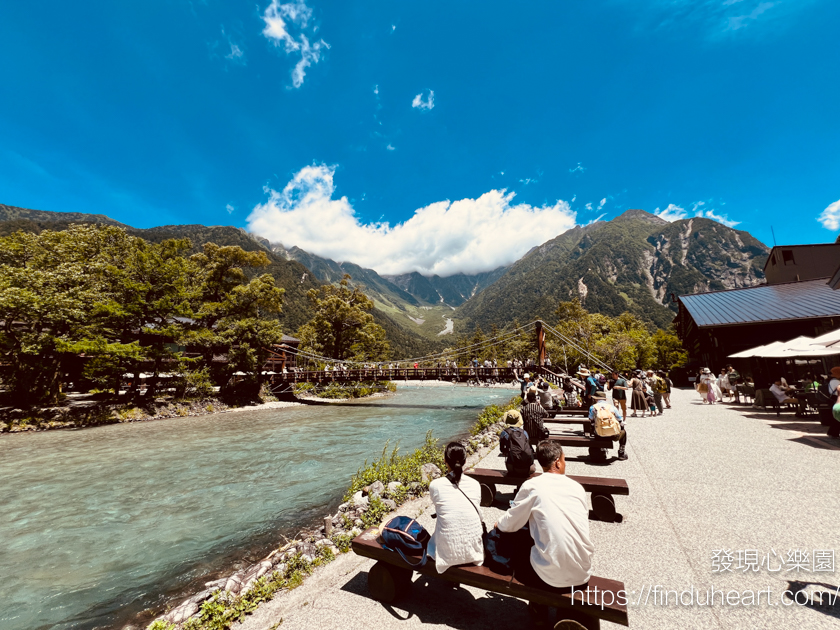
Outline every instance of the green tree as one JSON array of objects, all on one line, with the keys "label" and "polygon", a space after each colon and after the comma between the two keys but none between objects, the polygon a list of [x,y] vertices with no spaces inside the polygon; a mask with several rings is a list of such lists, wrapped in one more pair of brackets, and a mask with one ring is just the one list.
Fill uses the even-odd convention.
[{"label": "green tree", "polygon": [[[264,251],[248,252],[237,246],[220,247],[213,243],[206,243],[202,252],[191,257],[190,262],[194,265],[195,301],[194,309],[196,325],[185,338],[188,342],[201,349],[205,368],[209,369],[215,380],[227,385],[235,372],[246,373],[246,387],[256,394],[263,380],[262,368],[270,353],[271,347],[282,340],[282,330],[276,318],[282,309],[284,289],[277,287],[271,274],[263,274],[250,279],[245,271],[270,265],[270,261]],[[228,362],[216,362],[212,358],[222,354],[227,356]]]},{"label": "green tree", "polygon": [[311,321],[301,327],[298,334],[301,340],[301,349],[316,354],[338,360],[367,361],[377,361],[386,360],[390,353],[390,347],[386,339],[384,328],[375,323],[370,312],[374,307],[373,303],[359,288],[350,286],[351,275],[345,274],[338,285],[325,285],[307,292],[315,313]]},{"label": "green tree", "polygon": [[653,348],[653,364],[656,369],[660,369],[668,371],[674,368],[684,366],[688,360],[688,354],[672,327],[670,330],[657,330],[652,337],[651,341]]},{"label": "green tree", "polygon": [[137,343],[114,339],[107,325],[114,315],[118,298],[111,275],[122,254],[131,247],[131,239],[119,228],[108,226],[75,225],[62,232],[46,230],[37,235],[18,232],[0,239],[0,348],[3,356],[0,375],[15,404],[54,402],[58,399],[65,372],[80,351],[92,357],[112,356],[134,361],[143,356]]}]

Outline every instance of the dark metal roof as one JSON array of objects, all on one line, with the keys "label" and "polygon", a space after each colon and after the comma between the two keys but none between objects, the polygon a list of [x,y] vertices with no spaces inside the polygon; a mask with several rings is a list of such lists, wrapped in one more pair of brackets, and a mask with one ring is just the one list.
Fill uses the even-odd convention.
[{"label": "dark metal roof", "polygon": [[764,285],[748,288],[680,296],[680,300],[699,327],[723,326],[753,323],[832,317],[840,316],[840,291],[833,291],[827,283],[825,278],[807,281],[770,285]]}]

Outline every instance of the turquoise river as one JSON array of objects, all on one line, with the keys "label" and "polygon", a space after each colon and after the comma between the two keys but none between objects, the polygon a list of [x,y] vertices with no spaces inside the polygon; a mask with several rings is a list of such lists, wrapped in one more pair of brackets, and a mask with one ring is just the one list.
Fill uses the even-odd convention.
[{"label": "turquoise river", "polygon": [[387,440],[407,451],[421,445],[427,431],[444,440],[464,435],[483,406],[508,400],[515,389],[401,386],[394,396],[345,404],[251,411],[106,426],[82,430],[6,435],[0,438],[0,479],[3,485],[0,518],[0,628],[6,630],[121,628],[147,609],[158,610],[174,597],[202,589],[203,582],[228,574],[248,560],[256,560],[282,538],[334,512],[352,474],[368,459],[377,458]]}]

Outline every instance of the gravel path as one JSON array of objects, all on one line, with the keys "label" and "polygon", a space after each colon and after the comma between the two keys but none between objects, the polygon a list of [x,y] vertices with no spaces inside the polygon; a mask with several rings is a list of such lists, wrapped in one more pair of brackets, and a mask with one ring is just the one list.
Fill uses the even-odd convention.
[{"label": "gravel path", "polygon": [[[808,552],[808,568],[813,568],[813,551],[832,550],[840,556],[840,496],[840,441],[828,438],[819,422],[760,412],[746,406],[702,405],[694,391],[674,391],[673,408],[660,417],[627,419],[629,461],[595,465],[586,462],[586,449],[567,449],[568,474],[626,478],[631,496],[615,498],[618,510],[624,517],[623,524],[589,523],[596,550],[594,574],[624,581],[628,594],[630,627],[647,629],[702,628],[785,628],[812,629],[840,627],[840,595],[832,605],[826,595],[822,605],[799,605],[784,597],[784,590],[820,590],[837,594],[840,587],[839,573],[806,571],[789,564],[789,552]],[[303,586],[264,605],[236,629],[269,630],[282,620],[281,629],[350,629],[449,627],[463,630],[527,627],[526,602],[468,587],[454,588],[440,581],[417,576],[410,595],[393,606],[380,605],[366,595],[366,574],[373,562],[348,553],[310,577]],[[707,602],[709,588],[715,588],[715,606],[688,605],[689,594],[682,595],[685,605],[675,603],[676,597],[691,586]],[[424,499],[402,507],[402,513],[420,514],[419,520],[431,531],[430,502]],[[760,592],[760,604],[732,603],[723,605],[721,592],[737,591],[739,599]],[[496,450],[482,459],[481,467],[504,468]],[[491,526],[502,512],[496,508],[481,508],[486,523]],[[739,550],[744,567],[755,551],[760,570],[739,569]],[[730,563],[723,552],[716,571],[712,555],[722,549],[733,555]],[[668,605],[663,602],[665,590],[670,591]],[[498,499],[513,498],[510,491]]]}]

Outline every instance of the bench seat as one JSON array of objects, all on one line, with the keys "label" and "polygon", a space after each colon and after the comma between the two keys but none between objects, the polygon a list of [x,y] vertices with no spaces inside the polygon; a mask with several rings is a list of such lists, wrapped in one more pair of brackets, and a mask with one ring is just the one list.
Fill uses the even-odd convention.
[{"label": "bench seat", "polygon": [[[449,567],[444,573],[438,574],[433,560],[429,560],[424,567],[416,569],[403,561],[399,554],[383,548],[378,540],[378,528],[371,528],[356,537],[350,545],[357,555],[378,560],[368,574],[368,585],[372,598],[387,603],[394,601],[409,588],[414,570],[426,576],[478,588],[544,605],[556,607],[560,610],[559,619],[575,619],[590,630],[598,630],[601,619],[625,626],[629,625],[624,584],[618,581],[593,576],[589,581],[590,597],[587,604],[585,590],[574,593],[574,604],[572,594],[559,594],[552,590],[524,585],[513,577],[495,573],[488,568],[469,565]],[[597,586],[598,594],[596,605],[594,591]],[[601,593],[608,593],[605,601]]]},{"label": "bench seat", "polygon": [[[572,475],[567,475],[567,477],[581,484],[585,491],[592,494],[592,503],[594,515],[598,521],[616,522],[618,516],[613,495],[629,495],[629,487],[626,480],[618,478],[607,478]],[[541,473],[534,473],[526,477],[513,476],[504,471],[493,469],[475,468],[464,471],[465,475],[477,480],[481,485],[481,506],[491,506],[496,496],[496,484],[505,485],[512,485],[518,488],[528,479],[538,476]]]}]

